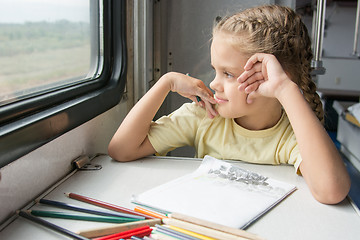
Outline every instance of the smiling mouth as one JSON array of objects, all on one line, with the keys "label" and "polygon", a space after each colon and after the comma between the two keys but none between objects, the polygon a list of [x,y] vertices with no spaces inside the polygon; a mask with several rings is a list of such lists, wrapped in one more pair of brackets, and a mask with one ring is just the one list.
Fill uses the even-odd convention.
[{"label": "smiling mouth", "polygon": [[228,100],[217,97],[214,93],[214,97],[215,101],[219,104],[223,103],[228,102]]}]

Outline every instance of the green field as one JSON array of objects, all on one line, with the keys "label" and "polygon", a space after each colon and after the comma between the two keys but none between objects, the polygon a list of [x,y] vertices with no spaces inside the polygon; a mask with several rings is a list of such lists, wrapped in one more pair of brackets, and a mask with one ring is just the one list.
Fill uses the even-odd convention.
[{"label": "green field", "polygon": [[54,23],[42,22],[18,24],[0,24],[0,102],[5,101],[16,96],[17,92],[24,94],[40,85],[52,84],[76,77],[84,76],[88,73],[90,64],[90,33],[89,24],[85,23],[74,23],[63,20]]}]

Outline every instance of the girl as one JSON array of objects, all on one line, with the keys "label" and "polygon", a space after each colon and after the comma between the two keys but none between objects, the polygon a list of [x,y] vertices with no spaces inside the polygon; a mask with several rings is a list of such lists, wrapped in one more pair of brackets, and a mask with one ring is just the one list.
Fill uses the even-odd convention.
[{"label": "girl", "polygon": [[[343,162],[337,150],[322,125],[323,119],[323,112],[320,99],[316,92],[316,87],[310,76],[310,63],[312,58],[311,43],[305,26],[297,15],[290,8],[272,5],[251,8],[222,20],[214,27],[211,48],[211,63],[216,75],[210,86],[214,93],[206,87],[202,81],[180,73],[171,72],[162,76],[157,82],[133,108],[124,120],[109,144],[109,155],[119,161],[129,161],[156,153],[165,154],[175,148],[186,145],[194,146],[196,150],[196,157],[203,158],[206,154],[221,159],[233,159],[265,164],[293,164],[297,173],[304,177],[314,197],[322,203],[331,204],[340,203],[346,196],[350,187],[350,180]],[[192,100],[197,103],[187,103],[171,114],[151,122],[170,90]],[[197,101],[197,97],[201,97],[201,101]]]}]

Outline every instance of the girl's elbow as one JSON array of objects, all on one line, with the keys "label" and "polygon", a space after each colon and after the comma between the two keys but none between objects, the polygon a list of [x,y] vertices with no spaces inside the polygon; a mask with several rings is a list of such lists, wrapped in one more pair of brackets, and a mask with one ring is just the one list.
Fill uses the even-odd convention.
[{"label": "girl's elbow", "polygon": [[337,187],[327,186],[324,191],[320,191],[317,193],[312,194],[314,195],[315,199],[321,203],[326,204],[337,204],[341,202],[345,199],[348,194],[350,190],[350,185],[351,185],[350,181],[349,181],[339,187],[338,185]]},{"label": "girl's elbow", "polygon": [[119,145],[120,144],[117,144],[112,141],[111,141],[108,146],[108,155],[113,159],[120,162],[129,161],[128,159],[127,161],[123,153],[124,152]]}]

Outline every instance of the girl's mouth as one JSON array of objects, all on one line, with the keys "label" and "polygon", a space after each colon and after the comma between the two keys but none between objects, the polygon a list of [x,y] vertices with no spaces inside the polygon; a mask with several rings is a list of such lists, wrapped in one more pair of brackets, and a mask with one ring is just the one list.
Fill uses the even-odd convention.
[{"label": "girl's mouth", "polygon": [[219,104],[223,103],[228,102],[228,100],[217,97],[214,93],[214,97],[215,101]]}]

